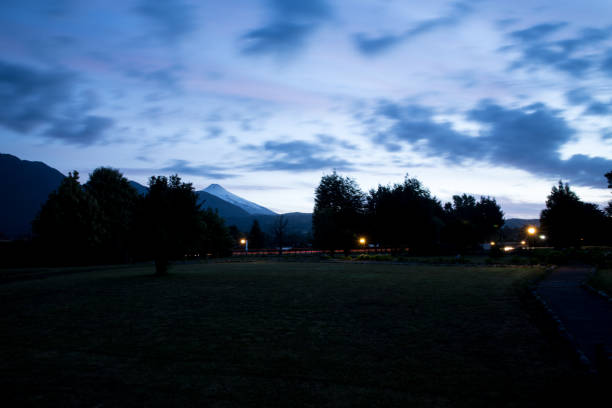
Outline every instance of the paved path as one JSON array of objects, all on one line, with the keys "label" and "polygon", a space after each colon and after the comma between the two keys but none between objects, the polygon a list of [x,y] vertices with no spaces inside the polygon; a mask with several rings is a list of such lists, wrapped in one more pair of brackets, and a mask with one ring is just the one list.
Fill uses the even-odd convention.
[{"label": "paved path", "polygon": [[581,283],[588,279],[588,275],[592,267],[569,266],[556,269],[544,280],[538,285],[537,292],[563,324],[579,349],[589,360],[590,364],[594,366],[596,362],[597,347],[602,345],[608,352],[612,351],[612,303],[600,296],[580,287]]}]

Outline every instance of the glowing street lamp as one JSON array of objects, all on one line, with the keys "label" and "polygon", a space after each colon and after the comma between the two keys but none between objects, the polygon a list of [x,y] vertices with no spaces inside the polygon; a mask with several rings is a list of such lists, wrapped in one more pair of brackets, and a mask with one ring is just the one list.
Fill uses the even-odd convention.
[{"label": "glowing street lamp", "polygon": [[[527,232],[529,236],[529,237],[534,238],[532,237],[536,234],[537,230],[534,226],[530,226],[527,228]],[[533,239],[530,239],[530,245],[533,249],[533,243],[534,245]]]},{"label": "glowing street lamp", "polygon": [[248,256],[248,240],[244,238],[243,237],[240,241],[240,244],[245,246],[245,251],[247,254]]},{"label": "glowing street lamp", "polygon": [[365,249],[366,239],[365,237],[360,237],[359,240],[359,244],[361,245],[362,249]]}]

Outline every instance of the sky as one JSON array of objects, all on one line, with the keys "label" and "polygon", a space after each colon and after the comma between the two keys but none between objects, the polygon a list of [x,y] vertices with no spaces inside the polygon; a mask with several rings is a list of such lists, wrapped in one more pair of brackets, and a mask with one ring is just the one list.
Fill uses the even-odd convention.
[{"label": "sky", "polygon": [[563,179],[583,200],[601,204],[611,199],[604,174],[612,169],[612,2],[605,0],[563,1],[533,0],[498,1],[318,0],[121,0],[2,0],[0,12],[0,152],[46,163],[64,173],[77,169],[85,182],[91,170],[102,165],[117,168],[128,178],[146,184],[149,176],[177,174],[200,190],[214,182],[239,195],[278,212],[312,212],[315,189],[322,176],[335,170],[356,180],[365,192],[379,185],[401,183],[407,175],[418,179],[443,203],[462,193],[496,197],[507,217],[537,218],[553,185]]}]

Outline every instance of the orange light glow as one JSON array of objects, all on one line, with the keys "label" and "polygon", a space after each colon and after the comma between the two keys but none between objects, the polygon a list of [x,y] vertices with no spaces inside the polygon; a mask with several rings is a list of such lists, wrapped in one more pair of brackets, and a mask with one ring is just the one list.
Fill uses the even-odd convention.
[{"label": "orange light glow", "polygon": [[528,234],[533,235],[535,234],[537,230],[536,229],[535,227],[531,226],[527,228],[527,230]]}]

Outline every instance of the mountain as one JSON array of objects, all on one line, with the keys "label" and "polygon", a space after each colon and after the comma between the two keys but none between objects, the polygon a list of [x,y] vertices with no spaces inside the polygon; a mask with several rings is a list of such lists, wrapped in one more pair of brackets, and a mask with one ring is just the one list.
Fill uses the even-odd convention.
[{"label": "mountain", "polygon": [[252,202],[242,198],[226,190],[221,186],[217,184],[212,184],[202,191],[215,196],[227,202],[239,207],[245,211],[249,214],[254,215],[277,215],[276,213],[264,207]]},{"label": "mountain", "polygon": [[249,213],[240,207],[224,200],[215,195],[213,195],[203,190],[195,192],[198,196],[198,203],[202,204],[202,209],[209,208],[216,209],[221,217],[227,221],[231,218],[250,217]]},{"label": "mountain", "polygon": [[506,219],[503,227],[506,228],[512,229],[519,228],[523,228],[529,225],[532,225],[539,228],[540,224],[540,220],[538,219],[526,219],[512,218],[507,220]]},{"label": "mountain", "polygon": [[9,238],[16,238],[31,235],[31,223],[50,193],[56,189],[64,178],[63,174],[41,162],[22,160],[12,155],[0,153],[0,203],[0,234]]},{"label": "mountain", "polygon": [[149,189],[146,187],[142,185],[137,182],[133,181],[130,180],[129,183],[130,186],[136,190],[138,195],[145,195],[147,194]]}]

